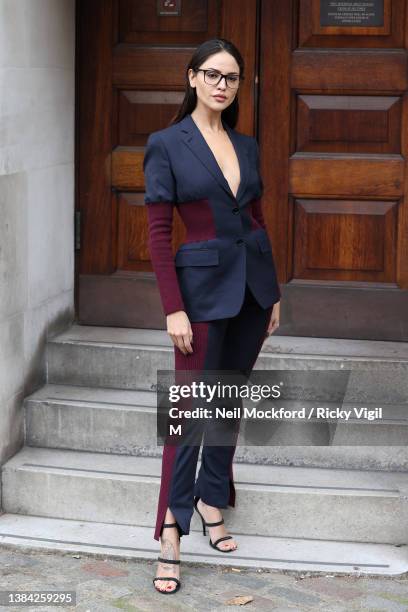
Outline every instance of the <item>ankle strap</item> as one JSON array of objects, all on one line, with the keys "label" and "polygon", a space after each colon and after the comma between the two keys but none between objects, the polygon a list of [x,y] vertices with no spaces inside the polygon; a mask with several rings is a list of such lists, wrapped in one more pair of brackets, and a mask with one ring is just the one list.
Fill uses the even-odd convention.
[{"label": "ankle strap", "polygon": [[175,523],[163,523],[162,527],[164,528],[167,527],[175,527],[177,526],[177,522],[173,522]]},{"label": "ankle strap", "polygon": [[173,560],[167,559],[160,557],[158,557],[158,559],[160,562],[167,563],[176,564],[180,564],[180,560]]},{"label": "ankle strap", "polygon": [[224,523],[224,519],[223,519],[218,522],[209,523],[207,522],[205,523],[207,527],[208,526],[216,526],[220,525]]}]

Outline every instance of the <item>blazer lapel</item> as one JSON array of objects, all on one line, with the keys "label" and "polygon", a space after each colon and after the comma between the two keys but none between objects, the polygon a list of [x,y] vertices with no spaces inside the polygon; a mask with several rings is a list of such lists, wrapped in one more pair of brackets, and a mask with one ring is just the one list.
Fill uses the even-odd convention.
[{"label": "blazer lapel", "polygon": [[182,139],[192,152],[203,164],[212,175],[217,182],[232,199],[239,201],[244,192],[247,180],[248,170],[248,157],[247,152],[240,141],[238,134],[223,121],[224,127],[227,131],[233,145],[239,161],[241,178],[236,199],[210,148],[190,114],[188,114],[180,123],[180,128],[183,134]]},{"label": "blazer lapel", "polygon": [[[249,165],[248,152],[247,147],[245,147],[237,132],[227,124],[223,121],[224,127],[227,131],[234,147],[237,155],[240,167],[240,173],[241,177],[236,198],[238,202],[245,191],[247,183],[249,170]],[[233,197],[232,192],[228,186],[230,192]],[[225,182],[228,183],[224,177]]]}]

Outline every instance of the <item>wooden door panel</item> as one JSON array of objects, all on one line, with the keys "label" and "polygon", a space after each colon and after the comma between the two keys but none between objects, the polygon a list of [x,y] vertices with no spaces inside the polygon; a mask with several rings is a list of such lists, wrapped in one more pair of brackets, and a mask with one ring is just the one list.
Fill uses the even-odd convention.
[{"label": "wooden door panel", "polygon": [[184,0],[180,2],[172,2],[168,3],[162,2],[161,15],[159,13],[157,0],[145,0],[141,1],[129,0],[122,0],[118,6],[118,22],[119,26],[118,39],[121,43],[152,44],[189,44],[197,46],[204,40],[216,37],[220,27],[220,2],[216,0]]},{"label": "wooden door panel", "polygon": [[183,96],[182,92],[141,91],[135,91],[131,89],[119,89],[116,98],[118,105],[116,118],[117,124],[115,131],[117,133],[118,139],[116,146],[125,146],[136,147],[145,145],[147,135],[154,130],[158,123],[164,125],[168,124],[182,102]]},{"label": "wooden door panel", "polygon": [[297,200],[295,204],[295,234],[297,238],[294,245],[294,263],[293,278],[304,278],[324,280],[396,282],[396,263],[395,252],[398,204],[394,203],[373,201],[325,200],[313,200]]},{"label": "wooden door panel", "polygon": [[334,150],[338,152],[377,153],[390,153],[399,154],[401,149],[402,101],[400,97],[394,96],[363,96],[309,95],[305,94],[297,97],[296,137],[297,141],[296,151],[304,151],[329,152]]},{"label": "wooden door panel", "polygon": [[398,155],[386,158],[379,155],[363,159],[350,154],[346,157],[334,154],[330,156],[318,154],[297,153],[290,158],[289,183],[290,192],[297,195],[340,195],[347,196],[358,195],[362,197],[385,196],[394,198],[404,195],[404,190],[405,159]]},{"label": "wooden door panel", "polygon": [[153,87],[155,91],[167,91],[182,90],[184,82],[184,69],[194,50],[193,46],[171,49],[170,53],[168,47],[157,48],[119,45],[114,49],[113,64],[113,81],[116,87]]},{"label": "wooden door panel", "polygon": [[292,52],[291,85],[294,90],[303,90],[319,93],[327,89],[339,91],[333,93],[353,93],[357,95],[361,92],[380,94],[384,92],[394,94],[398,92],[405,92],[407,88],[407,56],[405,51],[395,50],[388,50],[380,55],[377,50],[365,49],[358,50],[318,49],[303,49]]}]

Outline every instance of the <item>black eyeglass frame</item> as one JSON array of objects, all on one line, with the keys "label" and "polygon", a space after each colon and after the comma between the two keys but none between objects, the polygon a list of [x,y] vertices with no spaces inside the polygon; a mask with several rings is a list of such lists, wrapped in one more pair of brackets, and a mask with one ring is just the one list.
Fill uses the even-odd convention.
[{"label": "black eyeglass frame", "polygon": [[[193,70],[196,72],[203,71],[204,73],[204,81],[208,84],[212,85],[205,80],[206,74],[208,72],[216,72],[221,75],[217,83],[211,84],[214,86],[218,86],[218,85],[224,77],[226,85],[226,86],[231,89],[238,89],[239,86],[241,81],[244,80],[244,77],[239,75],[235,73],[223,74],[218,71],[219,70],[211,69],[199,69],[201,68]],[[238,86],[236,87],[231,87],[227,82],[227,77],[232,76],[233,75],[238,77]]]}]

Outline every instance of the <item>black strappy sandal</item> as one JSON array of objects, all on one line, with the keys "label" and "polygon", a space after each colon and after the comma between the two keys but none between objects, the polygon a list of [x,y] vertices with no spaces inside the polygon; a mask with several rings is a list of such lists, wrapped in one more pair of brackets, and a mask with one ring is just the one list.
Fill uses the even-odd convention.
[{"label": "black strappy sandal", "polygon": [[[156,591],[163,594],[171,594],[176,593],[180,589],[181,585],[180,580],[174,577],[163,577],[157,576],[153,579],[153,583]],[[176,582],[176,588],[170,591],[158,589],[155,585],[155,580],[167,580],[165,581],[171,580]],[[175,560],[165,559],[159,556],[158,561],[165,563],[180,564],[180,560]],[[164,523],[162,528],[169,527],[177,527],[177,522],[173,523]]]},{"label": "black strappy sandal", "polygon": [[[201,518],[203,531],[203,535],[206,536],[206,526],[209,527],[216,526],[220,525],[224,523],[224,519],[217,522],[210,523],[206,523],[204,518],[198,509],[197,505],[198,503],[198,499],[194,499],[194,505],[196,510]],[[218,547],[217,544],[222,541],[230,539],[233,539],[233,536],[229,535],[228,536],[224,536],[217,539],[214,543],[211,540],[211,536],[209,539],[209,543],[212,548],[221,552],[226,553],[233,552],[231,551],[236,550],[232,548],[228,549],[223,549]]]}]

